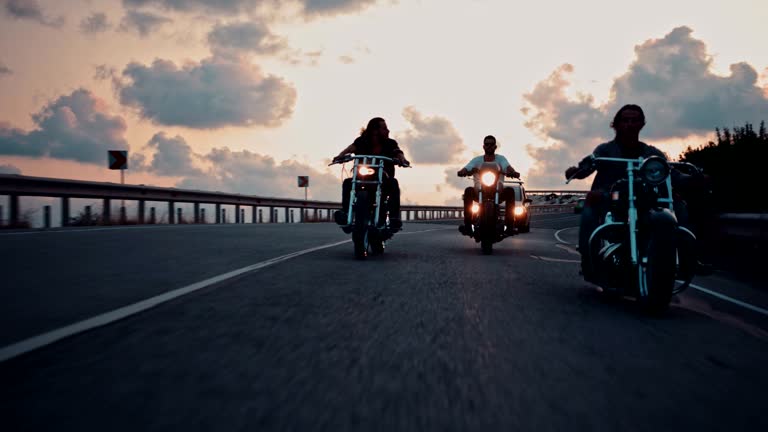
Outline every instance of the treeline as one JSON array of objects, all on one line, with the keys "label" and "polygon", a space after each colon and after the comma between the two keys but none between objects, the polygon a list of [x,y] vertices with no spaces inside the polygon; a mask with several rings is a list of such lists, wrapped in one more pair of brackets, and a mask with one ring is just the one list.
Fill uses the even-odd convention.
[{"label": "treeline", "polygon": [[710,142],[697,148],[688,147],[678,158],[682,161],[689,162],[703,169],[705,174],[712,179],[712,202],[720,212],[768,212],[767,170],[768,166],[768,133],[766,132],[765,121],[761,121],[757,133],[749,122],[742,127],[715,129],[717,142]]}]

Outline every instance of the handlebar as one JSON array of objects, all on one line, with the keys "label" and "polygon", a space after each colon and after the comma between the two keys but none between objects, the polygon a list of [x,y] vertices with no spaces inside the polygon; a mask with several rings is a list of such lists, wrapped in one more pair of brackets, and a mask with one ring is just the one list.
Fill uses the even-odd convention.
[{"label": "handlebar", "polygon": [[334,157],[331,163],[327,165],[330,166],[336,164],[341,164],[357,159],[361,160],[366,159],[373,159],[373,158],[387,161],[391,162],[395,165],[404,168],[410,168],[411,166],[410,162],[406,161],[402,163],[400,159],[390,158],[385,156],[379,155],[349,155],[349,154],[338,158]]}]

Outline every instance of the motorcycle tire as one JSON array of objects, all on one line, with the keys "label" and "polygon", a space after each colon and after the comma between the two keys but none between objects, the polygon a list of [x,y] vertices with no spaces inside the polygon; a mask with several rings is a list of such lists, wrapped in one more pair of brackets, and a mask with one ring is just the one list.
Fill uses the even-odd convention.
[{"label": "motorcycle tire", "polygon": [[482,223],[481,232],[482,237],[481,240],[481,250],[484,255],[489,255],[493,253],[493,244],[495,241],[494,237],[496,236],[496,226],[498,219],[496,212],[496,205],[492,202],[488,201],[483,204],[481,219]]},{"label": "motorcycle tire", "polygon": [[662,235],[656,232],[649,240],[646,252],[647,261],[644,272],[641,268],[640,275],[644,280],[647,290],[647,297],[641,299],[645,309],[652,314],[657,314],[665,311],[670,303],[675,285],[675,278],[677,269],[675,235]]},{"label": "motorcycle tire", "polygon": [[369,208],[368,191],[358,191],[356,195],[354,207],[354,219],[352,237],[353,241],[355,258],[360,259],[366,259],[368,254],[369,241],[368,230]]}]

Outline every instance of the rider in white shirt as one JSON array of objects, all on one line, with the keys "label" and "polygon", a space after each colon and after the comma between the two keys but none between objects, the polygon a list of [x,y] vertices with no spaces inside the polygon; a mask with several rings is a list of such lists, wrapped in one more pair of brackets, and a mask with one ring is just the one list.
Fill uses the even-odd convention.
[{"label": "rider in white shirt", "polygon": [[[471,209],[472,203],[478,199],[478,195],[477,191],[480,187],[480,180],[478,171],[473,173],[473,170],[478,169],[486,162],[495,162],[499,165],[501,172],[508,176],[516,178],[520,178],[520,173],[515,171],[504,156],[495,154],[497,146],[495,136],[489,135],[484,138],[483,147],[485,154],[474,158],[463,168],[456,174],[461,177],[473,174],[475,186],[466,188],[463,196],[464,202],[464,225],[459,227],[461,232],[467,236],[471,231]],[[507,230],[511,232],[514,222],[514,206],[515,198],[514,189],[510,187],[505,187],[502,193],[502,198],[506,203],[506,210],[505,214]]]}]

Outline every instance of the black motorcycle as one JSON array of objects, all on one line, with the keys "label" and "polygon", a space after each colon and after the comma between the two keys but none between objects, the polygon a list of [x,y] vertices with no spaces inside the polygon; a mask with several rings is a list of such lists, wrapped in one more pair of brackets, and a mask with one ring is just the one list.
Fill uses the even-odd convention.
[{"label": "black motorcycle", "polygon": [[383,254],[387,241],[397,232],[389,226],[388,197],[382,193],[382,185],[387,175],[384,169],[384,162],[390,162],[401,167],[410,167],[410,164],[403,164],[398,160],[378,155],[347,155],[340,158],[335,158],[329,166],[354,161],[352,171],[352,185],[350,193],[349,208],[345,209],[348,218],[347,225],[342,227],[345,233],[351,233],[354,246],[354,256],[359,259],[364,259],[369,255]]},{"label": "black motorcycle", "polygon": [[469,177],[479,173],[479,185],[475,185],[478,195],[478,200],[471,205],[471,232],[465,233],[480,243],[483,254],[490,255],[493,251],[493,244],[501,241],[505,238],[515,234],[506,230],[505,217],[505,212],[512,210],[505,208],[502,212],[500,202],[505,183],[523,183],[519,181],[504,181],[504,177],[498,164],[494,162],[484,162],[479,169],[474,169],[465,176]]},{"label": "black motorcycle", "polygon": [[695,236],[691,231],[679,225],[673,206],[672,169],[687,170],[699,170],[694,165],[686,163],[671,163],[658,156],[634,159],[599,157],[590,156],[587,160],[595,167],[607,163],[625,164],[627,176],[611,186],[607,205],[609,210],[601,220],[601,224],[590,235],[588,250],[579,252],[588,254],[592,268],[593,282],[600,286],[607,295],[632,296],[637,299],[648,312],[658,312],[666,310],[673,296],[685,290],[691,284],[696,263],[695,250]]}]

